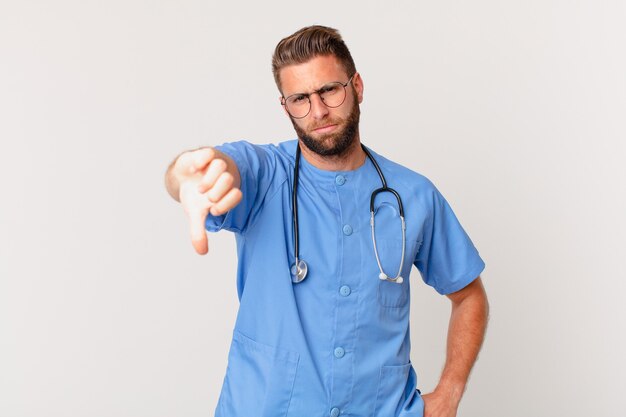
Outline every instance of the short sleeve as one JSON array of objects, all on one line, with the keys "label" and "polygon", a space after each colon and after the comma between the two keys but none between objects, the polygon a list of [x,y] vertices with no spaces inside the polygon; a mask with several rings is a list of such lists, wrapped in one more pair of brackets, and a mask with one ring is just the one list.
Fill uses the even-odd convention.
[{"label": "short sleeve", "polygon": [[216,146],[215,148],[231,157],[237,165],[241,179],[242,200],[238,205],[223,215],[218,216],[208,215],[205,224],[207,231],[214,232],[223,229],[242,234],[254,219],[261,208],[264,197],[270,188],[276,174],[276,154],[270,149],[270,145],[257,145],[244,141],[238,141]]},{"label": "short sleeve", "polygon": [[448,294],[460,290],[473,281],[482,271],[485,265],[477,250],[459,222],[448,203],[438,190],[433,185],[430,217],[425,220],[422,244],[413,264],[418,268],[425,283],[435,288],[439,294]]}]

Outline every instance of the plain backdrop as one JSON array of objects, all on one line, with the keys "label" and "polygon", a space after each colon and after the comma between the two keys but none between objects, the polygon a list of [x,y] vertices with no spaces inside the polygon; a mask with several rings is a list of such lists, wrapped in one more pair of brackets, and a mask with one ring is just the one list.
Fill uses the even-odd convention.
[{"label": "plain backdrop", "polygon": [[[237,307],[235,238],[225,231],[210,236],[210,253],[202,258],[193,251],[184,210],[165,192],[163,177],[168,163],[183,150],[240,139],[264,144],[296,137],[281,109],[270,69],[271,54],[277,41],[305,25],[324,24],[340,29],[365,82],[361,131],[363,141],[376,151],[429,177],[446,197],[488,265],[482,275],[492,308],[487,337],[459,410],[459,417],[624,416],[626,329],[624,322],[626,206],[626,6],[622,0],[418,1],[217,2],[213,1],[0,1],[0,417],[156,417],[212,415],[222,382]],[[411,318],[412,358],[423,393],[435,388],[443,364],[450,302],[422,283],[414,268]]]}]

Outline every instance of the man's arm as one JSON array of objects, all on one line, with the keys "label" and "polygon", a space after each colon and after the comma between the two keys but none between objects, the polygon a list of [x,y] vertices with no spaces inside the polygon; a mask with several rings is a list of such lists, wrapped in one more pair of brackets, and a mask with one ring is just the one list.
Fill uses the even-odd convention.
[{"label": "man's arm", "polygon": [[489,313],[489,307],[485,291],[480,276],[461,290],[447,295],[452,303],[452,308],[448,331],[446,362],[439,383],[433,392],[423,396],[425,407],[425,417],[455,417],[462,396],[471,370],[476,360],[484,339]]},{"label": "man's arm", "polygon": [[165,182],[167,191],[175,200],[180,201],[189,218],[192,243],[197,253],[205,255],[208,251],[208,241],[205,228],[205,222],[209,212],[215,216],[221,215],[233,208],[242,200],[242,194],[240,188],[241,179],[239,171],[234,161],[227,155],[213,148],[201,148],[196,150],[185,152],[178,156],[169,166],[165,175]]}]

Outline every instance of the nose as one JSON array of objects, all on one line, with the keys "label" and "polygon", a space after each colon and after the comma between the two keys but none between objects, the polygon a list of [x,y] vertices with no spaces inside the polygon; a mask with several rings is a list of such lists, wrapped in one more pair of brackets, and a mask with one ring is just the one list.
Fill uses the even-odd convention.
[{"label": "nose", "polygon": [[328,107],[324,104],[319,94],[316,93],[309,96],[311,108],[310,113],[313,118],[317,119],[321,119],[328,115],[329,111]]}]

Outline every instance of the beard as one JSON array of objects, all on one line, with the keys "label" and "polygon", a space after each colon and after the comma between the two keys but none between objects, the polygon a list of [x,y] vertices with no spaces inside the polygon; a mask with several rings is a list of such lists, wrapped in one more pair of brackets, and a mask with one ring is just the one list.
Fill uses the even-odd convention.
[{"label": "beard", "polygon": [[[307,134],[305,130],[296,124],[295,120],[292,117],[291,120],[298,137],[309,150],[321,156],[327,157],[331,156],[341,158],[354,143],[358,135],[358,128],[360,116],[360,109],[358,101],[355,98],[353,109],[345,121],[344,127],[339,131],[317,137],[317,139]],[[340,119],[326,118],[310,128],[312,130],[330,124],[335,124],[339,125],[344,121]]]}]

